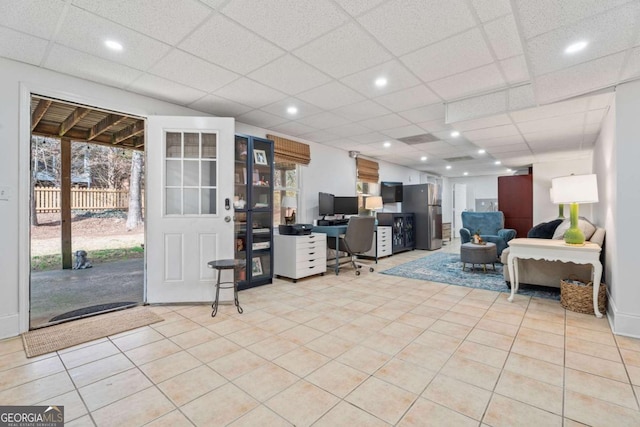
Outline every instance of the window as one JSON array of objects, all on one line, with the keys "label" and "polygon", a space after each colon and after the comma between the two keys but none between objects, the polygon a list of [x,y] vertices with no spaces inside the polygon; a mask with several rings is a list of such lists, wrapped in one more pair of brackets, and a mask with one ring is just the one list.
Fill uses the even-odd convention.
[{"label": "window", "polygon": [[184,132],[174,131],[165,133],[165,215],[204,215],[217,213],[217,134],[204,132]]},{"label": "window", "polygon": [[[300,187],[300,165],[289,163],[280,163],[276,162],[274,168],[274,197],[273,210],[274,226],[287,223],[285,217],[296,217],[298,213]],[[295,208],[283,206],[283,201],[286,196],[291,197],[296,201]],[[289,202],[293,200],[289,198],[285,200]]]}]

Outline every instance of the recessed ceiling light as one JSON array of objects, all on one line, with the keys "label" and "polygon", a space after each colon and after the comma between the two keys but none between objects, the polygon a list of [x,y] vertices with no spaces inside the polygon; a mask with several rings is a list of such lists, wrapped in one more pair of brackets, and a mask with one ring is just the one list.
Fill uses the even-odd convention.
[{"label": "recessed ceiling light", "polygon": [[454,137],[454,138],[459,136],[460,134],[460,132],[458,131],[452,131],[450,135],[452,136],[450,137]]},{"label": "recessed ceiling light", "polygon": [[493,163],[496,165],[500,165],[501,163],[501,161],[499,160],[497,160]]},{"label": "recessed ceiling light", "polygon": [[376,86],[381,88],[386,86],[388,82],[386,78],[384,77],[380,77],[375,80],[375,84]]},{"label": "recessed ceiling light", "polygon": [[509,168],[508,167],[507,172],[512,172],[512,170],[513,169]]},{"label": "recessed ceiling light", "polygon": [[589,42],[585,41],[580,41],[570,45],[566,48],[564,52],[567,54],[572,54],[580,51],[584,49],[585,49]]},{"label": "recessed ceiling light", "polygon": [[293,106],[291,106],[287,108],[287,113],[292,114],[292,115],[297,114],[298,110],[297,107]]},{"label": "recessed ceiling light", "polygon": [[107,40],[103,43],[110,49],[116,51],[121,51],[124,49],[123,48],[122,44],[116,41],[112,40]]},{"label": "recessed ceiling light", "polygon": [[478,152],[478,154],[485,154],[486,152],[487,151],[483,149],[479,149]]},{"label": "recessed ceiling light", "polygon": [[423,156],[419,159],[422,161],[426,161],[427,160],[427,156]]},{"label": "recessed ceiling light", "polygon": [[463,175],[466,176],[468,175],[468,172],[464,172]]},{"label": "recessed ceiling light", "polygon": [[386,148],[392,147],[391,146],[391,142],[387,141],[388,142],[384,142],[383,146]]},{"label": "recessed ceiling light", "polygon": [[446,168],[448,170],[449,170],[453,167],[451,165],[447,165]]}]

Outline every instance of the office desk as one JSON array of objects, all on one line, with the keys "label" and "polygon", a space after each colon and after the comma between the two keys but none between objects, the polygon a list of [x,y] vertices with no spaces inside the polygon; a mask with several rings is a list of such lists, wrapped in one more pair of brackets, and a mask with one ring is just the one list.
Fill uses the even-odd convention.
[{"label": "office desk", "polygon": [[336,275],[340,274],[339,273],[339,265],[340,267],[339,258],[339,250],[337,249],[339,246],[339,239],[342,234],[343,236],[347,229],[347,225],[338,225],[334,226],[314,226],[311,231],[317,233],[322,233],[326,234],[328,238],[333,236],[335,239],[335,248],[336,246],[335,255],[335,261],[334,270]]}]

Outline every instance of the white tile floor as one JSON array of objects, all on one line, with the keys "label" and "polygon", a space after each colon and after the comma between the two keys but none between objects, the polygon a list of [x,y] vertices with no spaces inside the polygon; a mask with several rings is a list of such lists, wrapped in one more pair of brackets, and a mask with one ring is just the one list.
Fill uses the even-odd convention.
[{"label": "white tile floor", "polygon": [[[163,322],[32,359],[26,359],[20,337],[0,342],[0,405],[64,404],[68,426],[150,425],[157,426],[340,426],[562,426],[640,426],[640,340],[613,336],[606,320],[563,310],[558,302],[517,295],[515,303],[506,302],[506,294],[364,272],[357,279],[349,269],[337,276],[330,274],[297,282],[276,280],[274,284],[241,292],[242,316],[231,306],[222,306],[216,318],[210,318],[210,306],[159,306],[152,309],[165,318]],[[380,260],[377,271],[430,253],[415,251]],[[456,244],[442,249],[456,252]]]}]

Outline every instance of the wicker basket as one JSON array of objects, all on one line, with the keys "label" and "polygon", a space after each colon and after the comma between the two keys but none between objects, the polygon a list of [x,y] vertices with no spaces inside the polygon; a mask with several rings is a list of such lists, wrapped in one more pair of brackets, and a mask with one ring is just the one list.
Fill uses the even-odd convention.
[{"label": "wicker basket", "polygon": [[[593,285],[590,281],[587,285],[578,285],[561,279],[561,305],[565,308],[572,311],[587,314],[594,314],[593,303]],[[603,282],[599,287],[598,300],[598,308],[600,312],[604,314],[606,312],[607,302],[606,286]]]}]

